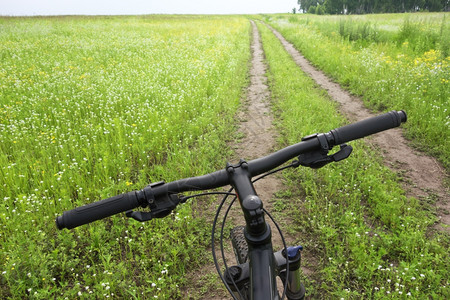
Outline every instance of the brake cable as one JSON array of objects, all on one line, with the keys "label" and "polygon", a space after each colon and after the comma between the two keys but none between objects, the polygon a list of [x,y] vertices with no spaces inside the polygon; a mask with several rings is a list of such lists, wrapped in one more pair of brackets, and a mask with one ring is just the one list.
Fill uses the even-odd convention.
[{"label": "brake cable", "polygon": [[235,193],[227,192],[221,192],[217,191],[219,192],[210,192],[195,194],[196,195],[184,196],[180,197],[180,202],[183,203],[187,201],[188,199],[196,197],[211,195],[232,195],[236,196],[236,194]]}]

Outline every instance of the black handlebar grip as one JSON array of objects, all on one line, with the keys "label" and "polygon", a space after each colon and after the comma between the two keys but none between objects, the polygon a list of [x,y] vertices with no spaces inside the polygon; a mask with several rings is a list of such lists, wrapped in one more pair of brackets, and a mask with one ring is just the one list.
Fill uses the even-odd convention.
[{"label": "black handlebar grip", "polygon": [[330,131],[334,138],[334,145],[338,145],[373,134],[389,129],[400,126],[401,122],[406,122],[407,118],[407,114],[403,111],[391,111],[387,113],[377,116],[373,117],[351,124],[335,129]]},{"label": "black handlebar grip", "polygon": [[65,228],[70,229],[119,213],[133,209],[139,206],[137,196],[135,191],[116,196],[86,205],[64,212],[63,215],[56,218],[56,225],[59,230]]}]

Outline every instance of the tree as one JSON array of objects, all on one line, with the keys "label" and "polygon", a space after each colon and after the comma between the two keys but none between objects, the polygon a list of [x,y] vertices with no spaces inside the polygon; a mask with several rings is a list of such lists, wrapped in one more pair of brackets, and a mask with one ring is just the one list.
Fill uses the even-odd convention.
[{"label": "tree", "polygon": [[345,13],[344,8],[344,0],[326,0],[324,4],[325,7],[325,11],[330,14],[343,14]]},{"label": "tree", "polygon": [[300,7],[300,9],[304,11],[305,12],[309,12],[309,9],[315,1],[307,0],[298,0],[298,3]]},{"label": "tree", "polygon": [[325,1],[326,0],[298,0],[298,4],[300,5],[300,9],[304,11],[305,12],[310,12],[310,7],[314,7],[314,8],[319,5],[323,5]]},{"label": "tree", "polygon": [[424,10],[433,11],[449,11],[450,0],[368,0],[298,0],[298,4],[300,5],[300,9],[304,12],[321,14],[325,13],[332,14],[353,14],[376,13],[412,12]]},{"label": "tree", "polygon": [[438,11],[442,11],[443,7],[442,2],[441,0],[426,0],[425,5],[425,9],[427,9],[429,11],[434,12]]},{"label": "tree", "polygon": [[325,10],[323,5],[318,4],[315,9],[315,14],[320,15],[321,15],[325,14]]},{"label": "tree", "polygon": [[316,10],[316,7],[314,6],[309,6],[308,11],[307,12],[311,14],[315,14]]}]

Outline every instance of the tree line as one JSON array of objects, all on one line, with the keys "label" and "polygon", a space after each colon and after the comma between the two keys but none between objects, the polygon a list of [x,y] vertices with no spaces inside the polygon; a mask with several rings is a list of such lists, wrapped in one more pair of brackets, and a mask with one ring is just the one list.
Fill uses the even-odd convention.
[{"label": "tree line", "polygon": [[298,4],[300,5],[300,12],[304,12],[318,14],[357,14],[380,13],[399,13],[406,12],[429,11],[435,12],[438,11],[449,11],[449,6],[450,0],[381,0],[298,0]]}]

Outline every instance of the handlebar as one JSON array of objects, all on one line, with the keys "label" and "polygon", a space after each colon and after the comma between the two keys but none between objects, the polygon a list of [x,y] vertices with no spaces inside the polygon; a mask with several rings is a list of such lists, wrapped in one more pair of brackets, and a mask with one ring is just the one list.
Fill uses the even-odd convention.
[{"label": "handlebar", "polygon": [[[171,202],[164,210],[156,213],[161,217],[167,215],[167,209],[173,209],[175,204],[170,199],[169,195],[190,191],[197,191],[217,188],[230,184],[226,168],[206,175],[178,180],[168,183],[160,183],[149,186],[139,191],[134,191],[106,199],[67,211],[56,218],[56,225],[58,229],[71,229],[121,212],[125,212],[136,208],[140,206],[144,207],[148,206],[152,209],[157,201],[164,201]],[[264,157],[247,162],[249,172],[252,177],[265,173],[302,154],[308,153],[322,149],[328,150],[335,146],[389,129],[397,127],[408,119],[405,111],[393,111],[332,130],[327,133],[316,134],[305,137],[301,142],[287,147]]]},{"label": "handlebar", "polygon": [[89,204],[64,212],[62,216],[57,216],[56,223],[58,229],[66,228],[70,229],[82,225],[128,210],[133,209],[139,206],[135,191],[134,191]]},{"label": "handlebar", "polygon": [[335,146],[353,140],[357,139],[376,133],[389,129],[400,126],[401,122],[406,122],[407,116],[404,111],[392,111],[387,113],[344,126],[330,131],[334,138]]}]

